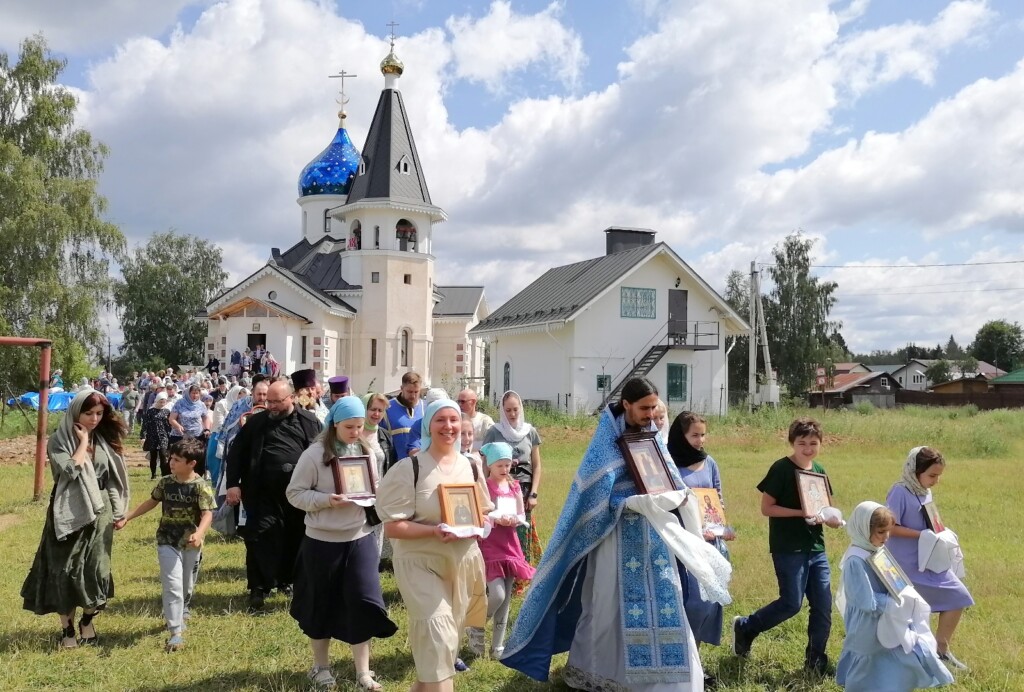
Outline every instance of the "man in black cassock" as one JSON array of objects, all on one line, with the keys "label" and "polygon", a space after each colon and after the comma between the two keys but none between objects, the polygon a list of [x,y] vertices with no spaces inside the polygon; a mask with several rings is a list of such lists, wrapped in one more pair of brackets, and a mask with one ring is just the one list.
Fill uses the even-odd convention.
[{"label": "man in black cassock", "polygon": [[292,384],[284,378],[270,385],[266,402],[267,410],[250,416],[230,447],[227,463],[227,503],[234,505],[243,502],[246,518],[245,526],[240,528],[246,547],[246,566],[250,611],[257,612],[263,608],[266,595],[275,588],[290,596],[295,560],[305,532],[304,522],[305,514],[291,505],[284,494],[300,454],[311,445],[321,430],[321,425],[311,413],[294,405],[294,388],[309,386],[303,378],[315,373],[311,370],[294,373]]}]

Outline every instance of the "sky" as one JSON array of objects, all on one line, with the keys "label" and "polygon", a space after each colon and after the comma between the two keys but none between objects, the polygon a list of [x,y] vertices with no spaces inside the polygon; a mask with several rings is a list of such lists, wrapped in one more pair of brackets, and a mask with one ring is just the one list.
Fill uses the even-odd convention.
[{"label": "sky", "polygon": [[772,248],[794,231],[814,239],[815,276],[838,283],[835,317],[854,352],[945,343],[951,335],[965,346],[988,319],[1020,320],[1024,281],[1024,4],[1010,0],[773,0],[602,0],[522,1],[162,0],[159,4],[124,0],[0,0],[0,49],[14,55],[22,38],[41,30],[55,53],[69,62],[61,80],[79,97],[78,123],[111,148],[99,189],[109,202],[108,214],[134,245],[167,228],[209,239],[221,246],[232,284],[264,264],[274,246],[285,248],[302,238],[296,188],[299,171],[331,141],[337,126],[338,71],[359,75],[346,83],[348,130],[361,149],[383,82],[378,63],[388,53],[390,21],[405,72],[399,81],[433,201],[450,217],[434,229],[437,283],[483,285],[492,311],[548,268],[604,254],[604,229],[612,225],[650,228],[713,286],[723,291],[728,272],[772,263]]}]

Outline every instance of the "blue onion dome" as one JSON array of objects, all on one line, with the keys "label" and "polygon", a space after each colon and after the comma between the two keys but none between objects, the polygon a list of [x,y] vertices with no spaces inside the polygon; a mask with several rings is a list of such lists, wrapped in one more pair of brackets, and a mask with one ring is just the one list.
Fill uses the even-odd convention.
[{"label": "blue onion dome", "polygon": [[347,195],[350,189],[351,183],[357,173],[361,154],[354,146],[344,126],[345,115],[342,111],[339,115],[341,119],[337,133],[329,145],[301,171],[298,186],[300,196],[324,194]]}]

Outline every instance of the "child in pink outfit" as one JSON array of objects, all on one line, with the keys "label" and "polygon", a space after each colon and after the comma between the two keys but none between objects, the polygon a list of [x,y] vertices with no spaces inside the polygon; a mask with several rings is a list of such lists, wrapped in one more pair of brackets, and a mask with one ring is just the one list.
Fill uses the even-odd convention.
[{"label": "child in pink outfit", "polygon": [[479,541],[479,546],[484,558],[486,571],[488,608],[487,617],[494,620],[491,651],[491,659],[499,659],[502,653],[512,595],[512,587],[515,579],[530,580],[536,571],[525,558],[515,529],[526,518],[522,494],[518,482],[510,476],[513,452],[510,446],[503,442],[491,442],[479,450],[488,468],[487,486],[496,509],[492,515],[493,527],[488,537]]}]

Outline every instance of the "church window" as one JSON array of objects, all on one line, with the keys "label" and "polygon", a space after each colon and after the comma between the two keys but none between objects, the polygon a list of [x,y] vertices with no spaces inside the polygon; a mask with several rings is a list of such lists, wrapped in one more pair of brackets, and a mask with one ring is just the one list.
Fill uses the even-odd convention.
[{"label": "church window", "polygon": [[688,399],[687,392],[687,366],[684,364],[673,364],[671,363],[667,365],[667,386],[666,391],[668,400],[685,401]]},{"label": "church window", "polygon": [[320,358],[321,356],[321,349],[313,349],[313,357],[316,358]]},{"label": "church window", "polygon": [[403,276],[403,280],[405,284],[410,285],[412,284],[412,275],[410,274],[404,274]]},{"label": "church window", "polygon": [[464,367],[461,365],[457,365],[456,368],[456,373],[461,375],[464,371]]},{"label": "church window", "polygon": [[409,220],[402,218],[397,223],[395,227],[395,233],[398,240],[399,250],[404,251],[416,252],[416,247],[418,238],[416,228]]},{"label": "church window", "polygon": [[410,336],[411,338],[410,330],[404,329],[401,333],[400,358],[400,363],[402,367],[410,367]]},{"label": "church window", "polygon": [[325,234],[329,234],[331,229],[331,220],[329,210],[325,208],[323,215],[323,230]]},{"label": "church window", "polygon": [[374,368],[377,364],[377,339],[373,338],[370,345],[370,366]]},{"label": "church window", "polygon": [[222,336],[221,339],[221,343],[222,345],[226,345],[227,341],[227,337],[226,336]]},{"label": "church window", "polygon": [[464,344],[460,343],[458,344],[456,344],[456,351],[458,351],[460,352],[464,350]]},{"label": "church window", "polygon": [[207,350],[209,351],[213,351],[215,347],[213,343],[208,343],[207,346]]},{"label": "church window", "polygon": [[357,250],[361,249],[361,222],[357,219],[351,225],[348,243],[348,250]]},{"label": "church window", "polygon": [[371,283],[379,283],[380,281],[380,273],[378,272],[371,272]]},{"label": "church window", "polygon": [[300,362],[304,365],[307,361],[307,342],[308,336],[302,335],[300,341],[301,341],[300,356]]},{"label": "church window", "polygon": [[313,338],[313,345],[317,346],[321,345],[321,337],[318,337],[318,336]]},{"label": "church window", "polygon": [[366,161],[365,157],[361,157],[358,165],[358,169],[357,174],[360,176],[364,175],[366,171]]},{"label": "church window", "polygon": [[223,349],[221,351],[221,358],[225,358],[226,356],[226,351],[227,350]]},{"label": "church window", "polygon": [[457,354],[456,357],[456,362],[463,362],[464,360],[464,355],[462,354]]},{"label": "church window", "polygon": [[603,392],[607,391],[611,389],[611,375],[597,375],[597,390]]},{"label": "church window", "polygon": [[656,318],[656,289],[625,287],[620,287],[620,317],[627,318],[635,318],[652,319]]},{"label": "church window", "polygon": [[374,231],[374,249],[380,249],[380,226],[375,226]]},{"label": "church window", "polygon": [[506,361],[504,365],[503,374],[503,391],[507,391],[511,390],[511,363]]},{"label": "church window", "polygon": [[397,167],[399,172],[404,175],[410,175],[410,171],[411,169],[409,160],[407,156],[403,155],[399,161]]}]

